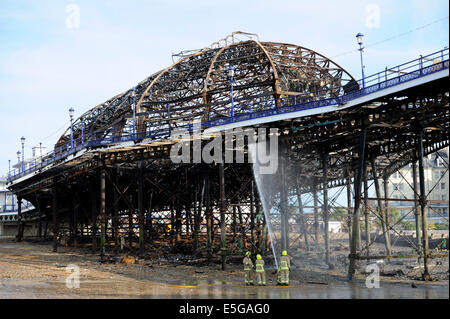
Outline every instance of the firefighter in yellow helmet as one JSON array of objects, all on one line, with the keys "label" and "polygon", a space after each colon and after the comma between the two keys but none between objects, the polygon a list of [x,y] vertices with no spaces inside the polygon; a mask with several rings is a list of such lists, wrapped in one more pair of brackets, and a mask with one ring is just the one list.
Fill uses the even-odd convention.
[{"label": "firefighter in yellow helmet", "polygon": [[280,259],[279,274],[279,282],[280,284],[285,286],[289,285],[289,279],[290,263],[290,259],[288,255],[286,250],[282,250],[282,255]]},{"label": "firefighter in yellow helmet", "polygon": [[243,260],[245,277],[245,281],[246,285],[253,285],[253,263],[250,257],[250,252],[248,251],[247,250],[246,255]]},{"label": "firefighter in yellow helmet", "polygon": [[266,285],[265,271],[264,268],[264,261],[259,253],[257,256],[257,259],[255,263],[256,269],[256,277],[258,285]]}]

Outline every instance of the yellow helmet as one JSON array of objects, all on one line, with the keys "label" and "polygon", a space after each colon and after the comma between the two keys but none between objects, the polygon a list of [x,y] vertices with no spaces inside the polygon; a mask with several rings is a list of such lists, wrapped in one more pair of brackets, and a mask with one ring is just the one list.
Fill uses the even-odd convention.
[{"label": "yellow helmet", "polygon": [[258,253],[256,257],[258,260],[262,259],[261,255],[259,254]]},{"label": "yellow helmet", "polygon": [[245,255],[248,256],[251,254],[248,250]]},{"label": "yellow helmet", "polygon": [[282,251],[282,256],[287,256],[287,251],[285,250]]}]

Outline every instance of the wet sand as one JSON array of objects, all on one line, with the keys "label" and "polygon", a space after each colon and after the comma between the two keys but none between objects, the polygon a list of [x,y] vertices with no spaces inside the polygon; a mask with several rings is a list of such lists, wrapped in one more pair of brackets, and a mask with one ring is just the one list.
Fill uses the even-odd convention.
[{"label": "wet sand", "polygon": [[[191,266],[169,263],[155,263],[142,261],[138,264],[99,264],[98,255],[90,253],[89,250],[60,247],[58,253],[52,253],[50,244],[17,243],[10,241],[0,241],[0,298],[174,298],[178,299],[219,298],[261,299],[268,298],[296,299],[373,298],[405,298],[428,299],[449,298],[449,288],[448,281],[431,282],[382,280],[379,288],[368,289],[363,276],[359,275],[355,283],[346,283],[345,274],[338,273],[323,269],[300,269],[292,272],[290,287],[275,286],[276,275],[271,271],[267,271],[267,287],[243,286],[243,273],[240,265],[228,265],[227,271],[220,271],[220,265]],[[80,288],[66,288],[66,278],[71,274],[65,270],[68,265],[79,266]],[[412,288],[413,282],[418,288]]]}]

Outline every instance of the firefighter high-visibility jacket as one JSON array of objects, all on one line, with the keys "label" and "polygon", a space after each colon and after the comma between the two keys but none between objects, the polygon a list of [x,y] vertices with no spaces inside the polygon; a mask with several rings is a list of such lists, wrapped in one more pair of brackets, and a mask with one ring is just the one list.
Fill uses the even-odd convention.
[{"label": "firefighter high-visibility jacket", "polygon": [[290,259],[287,255],[285,256],[281,256],[280,260],[279,273],[279,281],[281,284],[285,284],[288,285],[289,283],[289,277],[290,263]]},{"label": "firefighter high-visibility jacket", "polygon": [[252,270],[253,266],[253,263],[250,257],[249,256],[245,256],[243,260],[244,267],[244,271],[248,270]]},{"label": "firefighter high-visibility jacket", "polygon": [[253,270],[252,272],[253,267],[253,263],[250,257],[249,256],[245,256],[243,260],[245,277],[245,283],[248,284],[252,284],[253,282]]},{"label": "firefighter high-visibility jacket", "polygon": [[281,256],[280,261],[280,269],[283,270],[290,270],[290,260],[289,256],[285,255],[287,256]]},{"label": "firefighter high-visibility jacket", "polygon": [[265,271],[264,268],[264,260],[260,259],[257,259],[255,263],[256,270],[256,275],[257,283],[260,285],[266,285]]}]

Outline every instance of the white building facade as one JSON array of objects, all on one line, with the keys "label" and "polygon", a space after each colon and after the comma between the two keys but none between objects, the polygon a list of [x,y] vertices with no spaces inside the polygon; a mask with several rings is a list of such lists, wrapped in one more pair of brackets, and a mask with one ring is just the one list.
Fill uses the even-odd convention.
[{"label": "white building facade", "polygon": [[[449,213],[449,173],[448,171],[449,147],[427,156],[424,160],[425,191],[427,195],[428,205],[428,209],[427,214],[429,219],[435,222],[439,223],[448,221]],[[414,199],[413,180],[413,170],[412,163],[391,175],[389,179],[388,188],[388,197],[395,199]],[[409,213],[414,207],[414,202],[409,201],[400,201],[396,202],[390,202],[389,205],[398,208],[402,216],[409,214],[404,220],[410,220],[414,219],[414,212]],[[417,193],[419,193],[419,173],[417,164]]]}]

